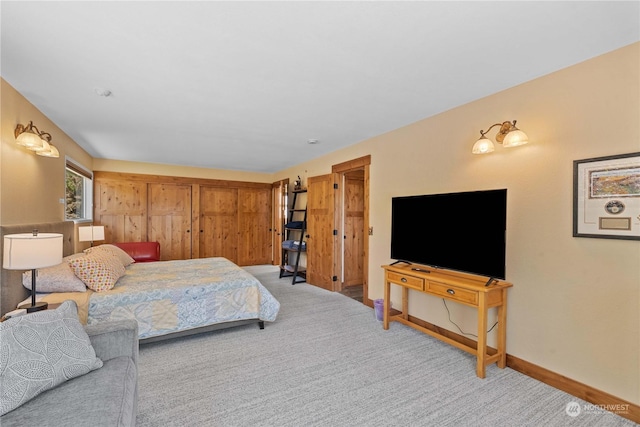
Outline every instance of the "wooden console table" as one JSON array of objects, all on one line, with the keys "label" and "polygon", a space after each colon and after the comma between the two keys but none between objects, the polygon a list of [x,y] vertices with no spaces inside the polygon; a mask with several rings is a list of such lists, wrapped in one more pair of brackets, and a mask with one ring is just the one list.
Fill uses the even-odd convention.
[{"label": "wooden console table", "polygon": [[[417,265],[396,264],[383,266],[385,273],[383,329],[388,330],[390,321],[396,321],[411,327],[470,353],[477,357],[476,373],[478,377],[485,378],[486,366],[495,362],[500,369],[506,367],[506,324],[507,290],[513,284],[499,280],[494,280],[487,286],[487,278],[479,276]],[[409,290],[413,290],[477,308],[478,318],[478,336],[477,347],[472,347],[431,330],[423,327],[409,320],[408,309],[408,298]],[[497,307],[498,324],[497,329],[497,352],[491,355],[487,354],[487,346],[488,308]],[[390,292],[391,284],[402,286],[402,313],[390,316]]]}]

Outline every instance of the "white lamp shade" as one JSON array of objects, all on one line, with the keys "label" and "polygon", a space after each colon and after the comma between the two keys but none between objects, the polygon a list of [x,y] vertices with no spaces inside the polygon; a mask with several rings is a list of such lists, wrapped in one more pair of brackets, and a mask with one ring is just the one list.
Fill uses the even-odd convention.
[{"label": "white lamp shade", "polygon": [[487,138],[483,136],[475,143],[472,149],[472,154],[485,154],[493,152],[495,150],[493,142]]},{"label": "white lamp shade", "polygon": [[23,270],[34,269],[52,266],[62,263],[63,247],[63,235],[55,233],[41,233],[34,236],[33,233],[24,233],[20,234],[4,235],[3,268],[10,270]]},{"label": "white lamp shade", "polygon": [[79,241],[83,242],[86,241],[92,241],[90,242],[104,240],[105,238],[104,230],[104,226],[87,226],[78,228],[79,234]]},{"label": "white lamp shade", "polygon": [[507,148],[512,147],[523,145],[528,143],[528,138],[526,134],[522,131],[518,129],[509,132],[505,137],[503,141],[503,147]]}]

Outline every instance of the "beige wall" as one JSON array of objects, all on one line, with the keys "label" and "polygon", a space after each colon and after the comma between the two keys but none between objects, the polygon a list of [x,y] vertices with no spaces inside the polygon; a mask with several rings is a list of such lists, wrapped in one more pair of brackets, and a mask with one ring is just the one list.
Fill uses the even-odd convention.
[{"label": "beige wall", "polygon": [[[281,172],[275,178],[329,174],[332,165],[368,154],[372,155],[371,176],[371,225],[375,229],[370,241],[369,279],[369,298],[382,298],[383,275],[380,266],[389,262],[391,197],[395,196],[499,188],[508,188],[507,277],[514,285],[509,295],[507,353],[637,404],[640,400],[640,241],[572,238],[572,169],[574,160],[640,151],[640,44],[635,44],[363,142],[332,154]],[[493,154],[485,156],[471,155],[471,148],[480,131],[494,123],[514,119],[529,136],[531,144],[506,150],[499,145]],[[439,299],[415,295],[410,306],[411,314],[456,332]],[[449,304],[453,319],[466,331],[476,331],[475,314],[471,309]],[[400,306],[397,292],[393,298],[395,307]]]},{"label": "beige wall", "polygon": [[104,159],[94,159],[93,163],[94,171],[102,171],[126,173],[131,173],[183,177],[207,179],[214,179],[249,182],[272,183],[273,174],[247,172],[230,170],[212,169],[170,165],[112,160]]},{"label": "beige wall", "polygon": [[[0,79],[1,118],[0,173],[0,225],[11,225],[64,220],[64,205],[59,202],[64,196],[65,156],[68,156],[88,168],[92,168],[92,158],[60,129],[3,79]],[[40,131],[51,133],[53,143],[60,152],[60,158],[48,158],[40,156],[16,144],[14,132],[17,124],[27,125],[31,120]]]},{"label": "beige wall", "polygon": [[[95,159],[92,167],[98,170],[269,182],[284,178],[307,177],[329,173],[333,164],[371,154],[371,219],[374,233],[370,241],[369,298],[382,297],[382,265],[389,262],[390,228],[390,202],[392,196],[497,188],[508,188],[508,228],[507,279],[515,283],[509,295],[507,353],[640,405],[640,241],[572,238],[572,160],[640,151],[640,43],[616,51],[413,124],[269,176]],[[79,148],[9,86],[2,82],[2,148],[1,223],[11,224],[62,218],[62,207],[56,203],[62,192],[62,166],[13,146],[14,124],[31,120],[51,133],[61,152]],[[498,121],[514,119],[528,134],[532,144],[514,149],[497,148],[493,155],[475,156],[469,153],[479,131]],[[456,331],[448,321],[440,300],[417,295],[410,307],[411,314]],[[449,304],[453,317],[466,331],[475,331],[473,310]],[[395,306],[399,303],[397,292],[393,297]],[[56,195],[48,196],[47,187]]]}]

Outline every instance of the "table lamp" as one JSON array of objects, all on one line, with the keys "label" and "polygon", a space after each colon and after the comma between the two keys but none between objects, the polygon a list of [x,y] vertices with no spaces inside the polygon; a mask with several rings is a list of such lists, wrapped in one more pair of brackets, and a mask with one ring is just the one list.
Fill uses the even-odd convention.
[{"label": "table lamp", "polygon": [[19,306],[20,309],[25,309],[28,313],[46,309],[48,304],[45,302],[36,302],[36,278],[37,274],[36,269],[57,265],[62,263],[63,248],[63,235],[55,233],[43,233],[39,234],[35,229],[32,233],[12,234],[4,236],[3,268],[10,270],[32,270],[31,303]]},{"label": "table lamp", "polygon": [[78,228],[79,236],[79,241],[82,242],[90,241],[90,246],[92,247],[94,241],[100,241],[105,239],[104,226],[84,226]]}]

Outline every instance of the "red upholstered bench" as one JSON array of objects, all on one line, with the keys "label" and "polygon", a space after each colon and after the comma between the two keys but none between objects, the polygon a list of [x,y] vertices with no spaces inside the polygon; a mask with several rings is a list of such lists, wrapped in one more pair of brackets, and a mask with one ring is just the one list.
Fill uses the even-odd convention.
[{"label": "red upholstered bench", "polygon": [[126,252],[137,262],[143,262],[160,261],[160,246],[159,242],[120,242],[112,244],[122,249]]}]

